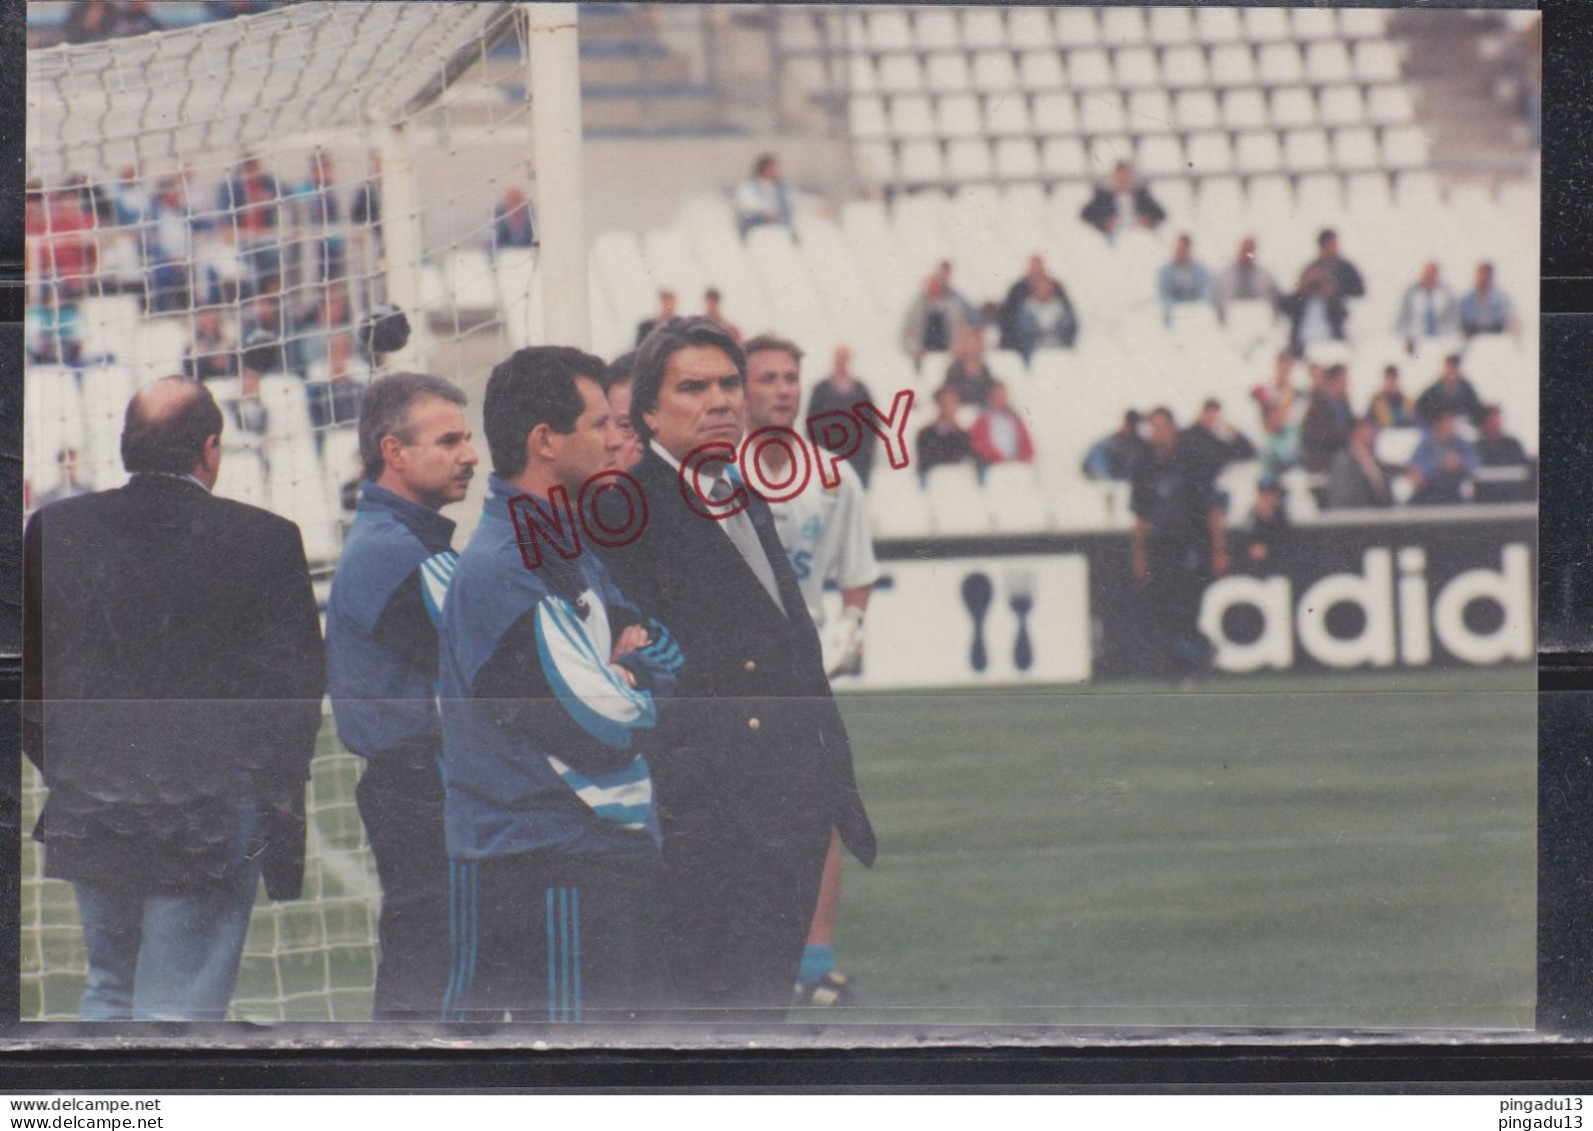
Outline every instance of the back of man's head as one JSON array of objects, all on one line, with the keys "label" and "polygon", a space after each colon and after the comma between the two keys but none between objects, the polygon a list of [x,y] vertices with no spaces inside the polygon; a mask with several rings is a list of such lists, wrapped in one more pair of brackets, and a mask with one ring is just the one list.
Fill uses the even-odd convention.
[{"label": "back of man's head", "polygon": [[180,475],[191,474],[202,460],[207,441],[212,437],[219,437],[223,428],[222,414],[210,392],[199,382],[180,376],[168,376],[139,391],[128,403],[120,445],[123,464],[129,474],[153,472]]},{"label": "back of man's head", "polygon": [[[510,481],[524,472],[527,460],[526,437],[539,424],[546,423],[557,434],[571,433],[585,405],[576,381],[584,376],[606,391],[608,366],[599,358],[573,347],[543,346],[520,349],[492,369],[483,403],[484,428],[495,476]],[[648,341],[659,335],[656,329]]]},{"label": "back of man's head", "polygon": [[704,317],[675,318],[654,328],[637,350],[632,371],[632,397],[631,414],[634,426],[644,442],[651,438],[651,431],[643,418],[645,413],[655,410],[670,360],[676,352],[693,347],[715,347],[725,353],[743,379],[746,375],[745,352],[730,333],[718,323]]},{"label": "back of man's head", "polygon": [[401,372],[379,378],[366,387],[361,397],[358,419],[358,438],[364,477],[372,481],[379,479],[386,467],[381,444],[385,436],[394,436],[404,443],[412,443],[411,410],[416,403],[426,398],[439,399],[462,407],[468,402],[464,392],[446,380],[431,375]]}]

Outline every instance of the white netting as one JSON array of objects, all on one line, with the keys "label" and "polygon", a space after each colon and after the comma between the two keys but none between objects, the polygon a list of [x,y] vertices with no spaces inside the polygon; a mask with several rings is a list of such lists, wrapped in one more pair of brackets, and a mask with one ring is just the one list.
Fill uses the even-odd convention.
[{"label": "white netting", "polygon": [[[297,3],[250,17],[88,45],[30,52],[28,76],[26,472],[30,508],[64,495],[124,483],[118,444],[125,403],[140,384],[182,370],[207,380],[226,414],[220,493],[271,508],[299,524],[323,598],[353,499],[358,468],[354,416],[361,387],[385,366],[422,367],[476,391],[492,363],[538,334],[530,309],[534,277],[524,21],[515,4]],[[367,1017],[374,965],[375,876],[352,799],[359,763],[336,746],[328,726],[312,781],[310,861],[303,900],[257,909],[233,1010],[238,1017],[303,1019]],[[70,888],[44,879],[32,842],[23,849],[23,1017],[73,1018],[85,963]],[[408,349],[385,359],[366,347],[359,333],[380,303],[399,302],[413,331]],[[43,792],[30,767],[24,783],[29,830]]]}]

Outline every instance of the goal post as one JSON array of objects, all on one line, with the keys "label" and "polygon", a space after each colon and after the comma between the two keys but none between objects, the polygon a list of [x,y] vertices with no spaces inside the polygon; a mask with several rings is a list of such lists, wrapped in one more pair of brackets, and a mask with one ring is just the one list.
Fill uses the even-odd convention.
[{"label": "goal post", "polygon": [[[305,2],[254,15],[108,42],[30,52],[27,82],[27,346],[24,474],[30,508],[72,492],[120,486],[119,430],[127,399],[146,382],[181,371],[203,378],[224,410],[223,457],[218,493],[266,507],[298,523],[323,601],[350,517],[359,473],[353,411],[364,383],[383,371],[420,368],[464,387],[477,415],[490,366],[525,344],[590,344],[575,4]],[[353,799],[361,764],[339,746],[328,718],[320,738],[309,795],[309,856],[303,900],[256,907],[232,1013],[241,1020],[368,1018],[374,975],[378,884]],[[85,962],[70,886],[44,879],[38,846],[25,840],[22,865],[22,1017],[55,1020],[75,1018]],[[374,351],[364,333],[382,303],[398,305],[412,329],[403,349]],[[43,799],[42,782],[24,767],[24,829],[30,831]],[[459,506],[461,537],[468,536],[478,499]]]}]

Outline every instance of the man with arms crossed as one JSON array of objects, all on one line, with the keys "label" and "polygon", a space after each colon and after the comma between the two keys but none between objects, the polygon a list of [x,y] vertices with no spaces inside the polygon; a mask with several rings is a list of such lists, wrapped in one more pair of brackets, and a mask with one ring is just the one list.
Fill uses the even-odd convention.
[{"label": "man with arms crossed", "polygon": [[23,549],[24,747],[50,791],[34,834],[45,846],[45,875],[74,883],[89,971],[79,1013],[84,1020],[223,1020],[226,1016],[260,879],[273,900],[299,897],[305,852],[305,785],[320,723],[325,664],[316,607],[299,529],[278,515],[213,495],[221,461],[223,417],[208,389],[185,377],[167,377],[140,390],[128,405],[120,446],[129,484],[44,507],[29,521]]},{"label": "man with arms crossed", "polygon": [[449,966],[449,867],[444,840],[440,726],[436,704],[438,626],[445,595],[458,556],[451,546],[455,524],[440,513],[442,506],[464,499],[479,460],[462,410],[466,396],[451,383],[427,375],[400,373],[378,379],[365,389],[359,413],[359,436],[365,483],[333,582],[327,608],[328,687],[340,738],[351,751],[367,760],[355,794],[383,888],[373,1017],[377,1019],[435,1019],[440,1008]]},{"label": "man with arms crossed", "polygon": [[657,951],[647,912],[656,882],[659,842],[649,763],[637,745],[657,719],[655,696],[670,694],[683,656],[668,632],[625,600],[589,544],[567,557],[558,538],[576,538],[573,508],[587,479],[613,467],[621,443],[605,397],[603,361],[570,347],[520,349],[493,369],[484,398],[484,427],[494,469],[481,522],[457,564],[444,609],[440,657],[448,848],[453,861],[453,962],[444,1002],[445,1019],[573,1022],[622,1019],[645,1002],[644,959]]},{"label": "man with arms crossed", "polygon": [[[770,503],[778,536],[794,569],[808,612],[820,633],[827,675],[855,674],[861,668],[864,615],[873,585],[879,580],[861,479],[850,463],[842,461],[837,468],[841,480],[835,488],[826,488],[818,475],[811,475],[804,490],[792,500]],[[810,1005],[837,1006],[852,1004],[854,996],[847,977],[836,968],[832,940],[841,898],[842,860],[839,836],[832,831],[816,910],[797,978],[797,1002]],[[746,343],[748,432],[770,426],[792,428],[801,408],[800,366],[803,354],[795,344],[771,335],[761,335]],[[762,449],[768,482],[780,483],[791,474],[784,449],[772,444]],[[824,584],[833,579],[841,591],[842,611],[838,622],[827,627],[823,598]]]},{"label": "man with arms crossed", "polygon": [[[875,840],[854,779],[849,743],[823,668],[819,640],[767,506],[746,490],[732,464],[744,427],[745,358],[737,343],[711,320],[675,320],[655,329],[638,352],[632,379],[632,421],[648,446],[632,473],[645,492],[650,516],[638,541],[605,554],[617,583],[642,608],[670,624],[687,658],[678,695],[665,707],[656,762],[664,840],[661,941],[667,956],[674,1003],[692,1020],[780,1021],[785,1014],[815,908],[832,829],[864,864],[873,862]],[[718,461],[702,461],[703,444]]]}]

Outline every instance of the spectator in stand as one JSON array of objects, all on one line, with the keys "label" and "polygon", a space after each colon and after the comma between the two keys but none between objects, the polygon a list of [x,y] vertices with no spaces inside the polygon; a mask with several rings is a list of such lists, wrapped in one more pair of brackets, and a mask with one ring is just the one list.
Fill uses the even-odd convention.
[{"label": "spectator in stand", "polygon": [[1460,355],[1452,354],[1445,357],[1439,378],[1421,394],[1416,403],[1416,414],[1420,422],[1429,427],[1435,425],[1439,417],[1447,413],[1458,413],[1479,427],[1483,418],[1483,406],[1474,386],[1462,373]]},{"label": "spectator in stand", "polygon": [[639,322],[634,343],[639,346],[655,327],[668,322],[676,316],[677,297],[674,291],[669,289],[662,289],[659,293],[659,311],[655,317]]},{"label": "spectator in stand", "polygon": [[1400,371],[1393,364],[1384,367],[1381,390],[1372,397],[1366,417],[1374,422],[1379,429],[1415,427],[1419,422],[1415,403],[1399,386]]},{"label": "spectator in stand", "polygon": [[197,312],[194,327],[193,340],[184,362],[184,373],[190,380],[201,381],[235,376],[237,372],[237,348],[227,333],[221,310],[214,307],[204,307]]},{"label": "spectator in stand", "polygon": [[1284,348],[1276,356],[1274,368],[1269,385],[1256,388],[1253,395],[1267,403],[1281,405],[1291,420],[1297,421],[1297,417],[1303,413],[1302,395],[1307,391],[1296,383],[1295,370],[1299,360],[1290,349]]},{"label": "spectator in stand", "polygon": [[621,437],[621,444],[615,456],[615,468],[628,472],[641,461],[644,451],[644,444],[631,418],[633,371],[636,353],[632,351],[621,356],[609,364],[607,375],[607,395],[611,416]]},{"label": "spectator in stand", "polygon": [[493,215],[493,239],[489,252],[501,248],[530,248],[536,246],[534,227],[531,206],[524,193],[518,186],[511,185],[506,190],[501,200],[495,207]]},{"label": "spectator in stand", "polygon": [[1137,180],[1132,164],[1126,161],[1119,161],[1115,166],[1109,182],[1098,184],[1081,214],[1082,219],[1110,237],[1135,226],[1153,231],[1165,218],[1166,214],[1145,185]]},{"label": "spectator in stand", "polygon": [[733,196],[739,231],[743,238],[755,227],[776,223],[791,230],[792,222],[788,188],[781,175],[778,157],[772,154],[763,154],[756,161],[749,179],[738,186]]},{"label": "spectator in stand", "polygon": [[312,260],[304,268],[305,277],[326,284],[343,277],[347,273],[340,204],[337,197],[332,159],[324,149],[316,148],[310,156],[307,180],[295,190],[294,198],[299,223],[306,232],[305,248]]},{"label": "spectator in stand", "polygon": [[67,43],[76,45],[151,33],[160,30],[152,15],[147,0],[74,0],[68,11],[64,29],[64,36]]},{"label": "spectator in stand", "polygon": [[1414,488],[1411,503],[1419,505],[1464,503],[1471,475],[1482,465],[1476,448],[1458,434],[1459,415],[1451,411],[1444,411],[1435,417],[1429,430],[1425,433],[1412,458],[1407,474]]},{"label": "spectator in stand", "polygon": [[152,207],[152,200],[147,187],[134,166],[124,166],[120,171],[111,191],[116,227],[133,228],[143,223]]},{"label": "spectator in stand", "polygon": [[957,392],[963,404],[983,406],[996,382],[985,360],[985,344],[982,332],[976,325],[963,327],[957,339],[953,358],[946,371],[943,384]]},{"label": "spectator in stand", "polygon": [[927,279],[923,289],[908,309],[901,334],[904,351],[913,358],[915,369],[919,367],[925,354],[948,352],[960,338],[967,327],[978,327],[978,318],[970,303],[950,286],[950,264],[943,262]]},{"label": "spectator in stand", "polygon": [[80,454],[77,449],[69,446],[59,450],[57,454],[57,463],[60,473],[60,482],[50,490],[38,496],[30,509],[38,509],[63,499],[73,498],[93,493],[93,488],[82,481],[80,477]]},{"label": "spectator in stand", "polygon": [[1459,317],[1462,332],[1468,338],[1478,335],[1509,333],[1519,336],[1519,325],[1513,303],[1508,296],[1496,288],[1492,263],[1482,262],[1476,269],[1474,289],[1460,300]]},{"label": "spectator in stand", "polygon": [[1192,473],[1204,474],[1209,482],[1214,480],[1228,464],[1240,460],[1254,459],[1257,453],[1254,444],[1223,417],[1221,402],[1215,398],[1207,398],[1195,423],[1179,436],[1180,457]]},{"label": "spectator in stand", "polygon": [[1442,337],[1455,333],[1458,326],[1458,311],[1453,293],[1441,282],[1438,263],[1429,261],[1424,265],[1419,279],[1406,290],[1402,298],[1396,325],[1396,334],[1405,341],[1408,352],[1414,353],[1419,340]]},{"label": "spectator in stand", "polygon": [[716,288],[711,287],[705,291],[704,297],[705,309],[704,316],[717,324],[723,329],[740,345],[742,338],[740,329],[726,318],[721,308],[722,298],[721,292]]},{"label": "spectator in stand", "polygon": [[[836,411],[849,411],[860,402],[873,402],[872,395],[866,385],[851,373],[851,350],[846,344],[835,347],[830,374],[816,385],[808,399],[807,420],[822,413]],[[877,438],[871,429],[862,428],[858,448],[847,458],[866,488],[877,448]]]},{"label": "spectator in stand", "polygon": [[1283,308],[1291,318],[1290,345],[1296,356],[1303,356],[1307,347],[1316,341],[1344,339],[1348,313],[1347,300],[1365,296],[1364,280],[1356,267],[1341,255],[1336,232],[1326,228],[1318,236],[1319,255],[1303,271],[1295,292],[1283,301]]},{"label": "spectator in stand", "polygon": [[200,227],[191,212],[182,177],[170,176],[159,181],[148,224],[144,229],[144,258],[149,277],[148,307],[151,313],[168,313],[190,309],[192,302],[193,271]]},{"label": "spectator in stand", "polygon": [[1327,505],[1333,508],[1387,507],[1392,505],[1391,471],[1377,459],[1374,449],[1378,428],[1371,418],[1363,418],[1355,423],[1348,444],[1333,456],[1328,470]]},{"label": "spectator in stand", "polygon": [[54,302],[73,301],[86,295],[98,267],[97,247],[94,237],[95,222],[92,212],[84,206],[83,194],[78,188],[69,186],[44,194],[42,217],[43,224],[42,263],[43,273],[54,293]]},{"label": "spectator in stand", "polygon": [[1521,469],[1520,479],[1502,479],[1497,482],[1480,482],[1476,484],[1475,502],[1508,502],[1531,501],[1536,495],[1535,471],[1534,464],[1519,439],[1504,433],[1501,407],[1497,405],[1485,406],[1480,436],[1476,445],[1482,467],[1489,469]]},{"label": "spectator in stand", "polygon": [[1236,302],[1266,302],[1270,308],[1276,308],[1281,296],[1273,275],[1257,262],[1257,242],[1253,236],[1247,236],[1241,241],[1235,261],[1218,274],[1216,285],[1216,300],[1219,316],[1225,320],[1230,305]]},{"label": "spectator in stand", "polygon": [[1326,370],[1321,387],[1313,394],[1301,425],[1301,463],[1306,471],[1319,474],[1329,471],[1334,456],[1348,444],[1354,423],[1354,414],[1349,402],[1347,368],[1341,364],[1334,364]]},{"label": "spectator in stand", "polygon": [[280,233],[282,228],[281,213],[282,192],[276,179],[266,171],[258,156],[248,155],[242,159],[233,174],[221,187],[217,204],[224,217],[223,223],[229,223],[237,230],[237,241],[246,266],[246,282],[251,293],[280,288],[281,272]]},{"label": "spectator in stand", "polygon": [[369,378],[368,372],[362,375],[357,373],[350,336],[346,333],[337,333],[328,338],[328,376],[326,381],[307,386],[311,420],[320,442],[322,429],[357,422],[361,398]]},{"label": "spectator in stand", "polygon": [[381,247],[381,182],[382,168],[379,151],[372,150],[369,155],[367,179],[355,190],[350,206],[350,220],[354,225],[368,226],[375,236],[378,252]]},{"label": "spectator in stand", "polygon": [[1258,482],[1256,498],[1240,538],[1242,548],[1240,566],[1253,576],[1266,576],[1286,571],[1293,538],[1293,528],[1287,517],[1282,489],[1275,479],[1264,476]]},{"label": "spectator in stand", "polygon": [[1300,457],[1300,427],[1291,417],[1290,401],[1263,398],[1258,400],[1262,415],[1263,440],[1258,453],[1261,477],[1276,479],[1285,472],[1299,465]]},{"label": "spectator in stand", "polygon": [[975,458],[982,465],[1011,462],[1032,463],[1034,456],[1032,438],[1021,416],[1011,409],[1008,390],[1004,383],[996,381],[990,387],[985,408],[971,428],[968,438]]},{"label": "spectator in stand", "polygon": [[1186,233],[1182,233],[1176,238],[1173,259],[1159,270],[1157,284],[1158,299],[1162,307],[1165,325],[1172,325],[1174,306],[1190,304],[1216,305],[1216,293],[1212,278],[1208,270],[1192,257],[1192,238]]},{"label": "spectator in stand", "polygon": [[1037,348],[1073,348],[1078,330],[1078,322],[1075,310],[1061,282],[1047,273],[1042,257],[1034,254],[1029,261],[1026,273],[1011,286],[997,314],[999,329],[999,348],[1020,352],[1027,366]]},{"label": "spectator in stand", "polygon": [[961,403],[956,391],[943,385],[933,394],[938,417],[920,430],[915,439],[916,462],[921,480],[926,480],[928,471],[935,466],[965,462],[973,459],[973,451],[968,435],[958,424],[957,416]]},{"label": "spectator in stand", "polygon": [[290,371],[290,360],[287,340],[289,327],[280,296],[275,293],[265,293],[256,297],[251,304],[244,325],[243,337],[246,349],[254,349],[261,373],[285,373]]},{"label": "spectator in stand", "polygon": [[1126,481],[1131,478],[1137,461],[1145,455],[1149,445],[1140,433],[1141,415],[1135,409],[1126,411],[1119,429],[1095,443],[1088,451],[1082,465],[1083,474],[1089,479],[1097,481]]}]

